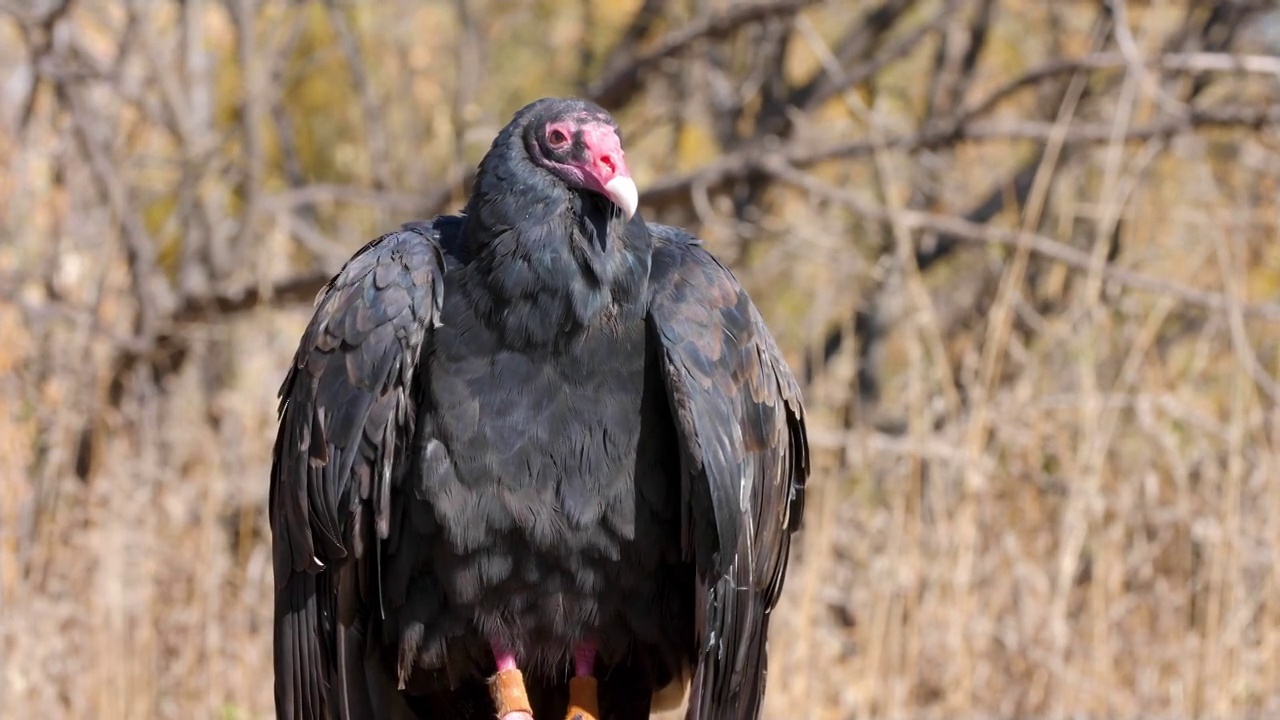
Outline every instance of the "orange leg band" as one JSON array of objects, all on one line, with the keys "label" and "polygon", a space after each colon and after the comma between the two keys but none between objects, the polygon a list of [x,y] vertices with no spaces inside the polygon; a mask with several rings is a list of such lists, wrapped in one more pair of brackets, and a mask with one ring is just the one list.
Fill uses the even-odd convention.
[{"label": "orange leg band", "polygon": [[577,676],[570,679],[569,684],[569,706],[566,716],[566,720],[596,720],[599,716],[597,678],[589,676]]},{"label": "orange leg band", "polygon": [[503,717],[510,713],[517,712],[532,714],[531,706],[529,702],[522,674],[520,670],[513,668],[499,671],[490,681],[490,693],[496,707],[498,717]]}]

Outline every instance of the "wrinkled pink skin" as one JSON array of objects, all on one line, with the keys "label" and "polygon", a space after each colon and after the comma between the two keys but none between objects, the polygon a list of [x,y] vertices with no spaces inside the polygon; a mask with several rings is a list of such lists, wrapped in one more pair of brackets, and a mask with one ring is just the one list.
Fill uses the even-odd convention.
[{"label": "wrinkled pink skin", "polygon": [[635,211],[634,198],[620,197],[611,181],[620,178],[630,178],[619,136],[614,128],[604,122],[587,122],[580,125],[570,119],[551,123],[546,126],[545,137],[547,144],[555,150],[560,150],[569,144],[580,129],[586,152],[584,161],[563,163],[547,158],[542,160],[570,185],[601,194],[625,209],[628,217]]}]

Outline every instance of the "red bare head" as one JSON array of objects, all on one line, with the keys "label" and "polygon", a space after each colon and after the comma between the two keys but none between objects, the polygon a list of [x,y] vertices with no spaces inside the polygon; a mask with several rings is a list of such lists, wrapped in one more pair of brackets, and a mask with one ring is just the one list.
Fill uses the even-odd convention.
[{"label": "red bare head", "polygon": [[638,191],[625,163],[625,156],[616,124],[606,111],[590,103],[576,100],[551,101],[545,112],[535,114],[525,135],[531,158],[555,174],[571,187],[598,193],[618,207],[627,220],[634,216],[638,203]]}]

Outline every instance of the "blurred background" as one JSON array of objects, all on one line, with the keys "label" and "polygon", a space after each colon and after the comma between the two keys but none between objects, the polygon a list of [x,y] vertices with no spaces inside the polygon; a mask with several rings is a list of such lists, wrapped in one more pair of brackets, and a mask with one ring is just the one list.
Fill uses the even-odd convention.
[{"label": "blurred background", "polygon": [[588,96],[616,113],[647,217],[695,230],[749,287],[805,386],[817,462],[807,523],[773,629],[768,718],[1280,718],[1280,14],[1268,0],[659,0],[503,2],[499,0],[0,0],[0,717],[264,719],[272,714],[270,553],[265,508],[278,385],[321,285],[362,243],[402,222],[460,208],[475,164],[515,109],[545,94]]}]

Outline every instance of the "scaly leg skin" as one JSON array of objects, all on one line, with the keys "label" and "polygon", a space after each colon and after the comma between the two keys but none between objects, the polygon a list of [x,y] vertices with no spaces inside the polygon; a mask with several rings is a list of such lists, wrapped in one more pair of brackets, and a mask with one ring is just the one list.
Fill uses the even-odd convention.
[{"label": "scaly leg skin", "polygon": [[596,652],[594,644],[590,642],[584,642],[575,649],[574,658],[575,672],[569,683],[569,705],[565,720],[595,720],[599,717],[597,681],[593,674]]},{"label": "scaly leg skin", "polygon": [[490,692],[496,708],[498,720],[533,720],[532,712],[521,671],[517,668],[514,654],[499,648],[496,643],[491,643],[498,671],[490,681]]}]

